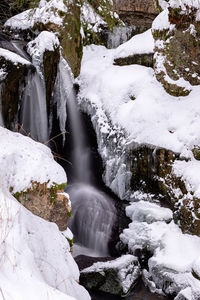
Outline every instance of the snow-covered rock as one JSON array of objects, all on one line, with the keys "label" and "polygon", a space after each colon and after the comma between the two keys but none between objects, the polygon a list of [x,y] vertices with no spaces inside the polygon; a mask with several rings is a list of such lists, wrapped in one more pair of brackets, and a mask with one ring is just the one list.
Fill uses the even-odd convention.
[{"label": "snow-covered rock", "polygon": [[[109,50],[101,46],[90,46],[85,48],[79,80],[80,87],[79,100],[81,108],[90,115],[97,135],[99,151],[104,163],[104,182],[122,199],[127,198],[132,190],[139,188],[144,188],[145,184],[150,188],[149,192],[164,194],[172,204],[185,194],[188,201],[193,196],[188,193],[199,191],[200,183],[196,173],[199,163],[193,156],[193,149],[200,144],[199,124],[199,86],[193,86],[190,95],[178,98],[167,94],[163,87],[156,79],[152,69],[140,65],[120,66],[113,65],[114,59],[120,50],[127,48],[127,52],[131,53],[130,41],[116,49]],[[145,36],[152,33],[149,32],[134,38],[139,44],[134,46],[133,51],[142,53],[150,48]],[[192,220],[199,220],[197,208],[194,216],[188,205],[187,210]],[[199,233],[191,223],[186,232]],[[142,175],[143,182],[138,180],[134,186],[136,176],[141,179]],[[184,163],[187,168],[182,167]],[[179,158],[183,159],[182,163]]]},{"label": "snow-covered rock", "polygon": [[169,209],[159,207],[157,204],[141,201],[131,204],[127,209],[127,214],[132,220],[128,229],[125,229],[121,236],[121,240],[126,244],[128,244],[129,249],[133,254],[138,249],[151,252],[152,256],[148,261],[149,271],[143,271],[144,278],[149,287],[152,292],[164,292],[171,295],[178,295],[176,299],[181,299],[181,295],[185,293],[186,289],[189,297],[185,299],[195,300],[199,299],[200,291],[199,270],[198,266],[199,256],[200,238],[196,236],[192,236],[187,234],[183,234],[177,225],[172,221],[168,223],[172,215]]},{"label": "snow-covered rock", "polygon": [[82,270],[80,279],[82,284],[86,287],[90,289],[94,289],[112,294],[123,296],[129,293],[136,283],[139,278],[141,274],[140,267],[138,260],[135,256],[131,255],[124,255],[112,261],[94,263],[92,266]]},{"label": "snow-covered rock", "polygon": [[33,140],[18,133],[14,133],[4,128],[0,127],[1,145],[0,158],[1,172],[0,177],[1,185],[8,189],[11,189],[13,193],[19,192],[27,189],[32,187],[32,182],[44,183],[48,183],[47,186],[50,187],[55,183],[59,184],[66,183],[67,180],[65,172],[61,166],[53,160],[53,156],[50,149],[46,146]]},{"label": "snow-covered rock", "polygon": [[56,225],[48,222],[36,216],[29,212],[12,197],[5,188],[1,184],[0,193],[1,202],[0,209],[1,228],[0,241],[1,246],[0,249],[1,256],[0,273],[1,284],[0,291],[3,299],[14,300],[36,299],[39,300],[50,299],[54,300],[58,299],[69,300],[76,299],[83,300],[89,300],[90,298],[86,290],[77,283],[79,279],[79,272],[77,266],[69,252],[70,248],[66,239],[59,231]]}]

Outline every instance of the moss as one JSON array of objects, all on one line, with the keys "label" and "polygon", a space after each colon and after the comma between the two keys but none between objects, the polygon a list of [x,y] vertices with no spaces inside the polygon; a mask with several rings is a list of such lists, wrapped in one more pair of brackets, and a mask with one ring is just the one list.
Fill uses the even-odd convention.
[{"label": "moss", "polygon": [[10,8],[13,9],[17,8],[18,9],[22,9],[33,8],[37,6],[40,1],[41,0],[15,0],[15,2],[14,0],[12,4],[11,2]]},{"label": "moss", "polygon": [[51,204],[55,204],[57,197],[57,191],[62,190],[63,190],[66,185],[66,183],[59,184],[53,183],[53,184],[50,188],[49,190],[50,194],[50,200]]},{"label": "moss", "polygon": [[64,17],[65,16],[65,12],[64,12],[60,10],[59,9],[58,13],[60,17]]},{"label": "moss", "polygon": [[69,243],[71,250],[72,252],[72,248],[74,243],[74,238],[71,239],[67,238],[67,240]]},{"label": "moss", "polygon": [[[24,191],[17,192],[13,194],[14,197],[20,202],[21,202],[28,199],[27,195],[30,193],[34,194],[38,194],[41,196],[49,193],[50,197],[50,203],[55,205],[57,197],[57,192],[61,190],[63,190],[66,185],[66,183],[59,184],[53,183],[51,187],[49,188],[47,188],[47,183],[41,184],[41,187],[39,187],[40,185],[40,183],[34,182],[32,182],[32,186]],[[10,188],[10,192],[12,193],[13,189],[14,188]]]},{"label": "moss", "polygon": [[72,210],[67,213],[68,218],[71,218],[72,216]]},{"label": "moss", "polygon": [[81,62],[83,51],[82,39],[80,33],[81,26],[80,19],[80,5],[74,1],[66,6],[68,6],[68,12],[65,14],[63,24],[65,25],[61,28],[60,33],[60,40],[62,48],[62,54],[69,64],[75,77],[79,76],[80,70]]},{"label": "moss", "polygon": [[136,97],[131,95],[130,98],[132,101],[136,100]]}]

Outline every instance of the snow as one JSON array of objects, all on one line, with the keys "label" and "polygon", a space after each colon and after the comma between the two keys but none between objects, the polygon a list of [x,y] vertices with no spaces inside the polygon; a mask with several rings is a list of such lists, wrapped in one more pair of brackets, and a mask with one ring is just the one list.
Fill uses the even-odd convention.
[{"label": "snow", "polygon": [[[199,275],[199,269],[198,265],[199,261],[199,256],[200,238],[196,236],[192,236],[187,234],[183,234],[178,226],[172,221],[169,223],[172,213],[169,209],[161,207],[155,204],[142,201],[135,203],[131,203],[131,205],[127,207],[127,215],[131,218],[132,222],[129,224],[129,228],[124,230],[120,237],[123,242],[128,245],[129,249],[133,254],[136,249],[145,249],[150,251],[152,255],[148,262],[149,268],[149,276],[147,271],[146,277],[152,278],[158,290],[161,289],[170,294],[177,293],[188,288],[188,290],[193,296],[187,299],[196,299],[195,294],[200,294],[200,282],[192,274],[194,269]],[[149,216],[151,216],[151,222],[149,222]]]},{"label": "snow", "polygon": [[[6,60],[11,61],[14,65],[21,64],[26,65],[30,65],[31,63],[25,59],[23,58],[19,55],[6,49],[0,48],[0,56],[4,57]],[[5,74],[2,69],[1,72],[0,76],[4,76]]]},{"label": "snow", "polygon": [[[151,29],[149,29],[149,30],[141,34],[139,34],[131,38],[130,40],[123,44],[119,46],[116,50],[115,58],[121,58],[136,54],[153,53],[154,45],[154,40],[151,31]],[[145,40],[145,44],[144,42]]]},{"label": "snow", "polygon": [[1,172],[0,177],[0,181],[3,186],[7,188],[12,188],[14,193],[19,192],[31,187],[31,183],[37,181],[35,182],[43,183],[48,182],[49,188],[53,183],[60,184],[65,183],[67,180],[65,172],[60,165],[55,162],[49,148],[42,144],[34,141],[28,137],[23,136],[18,133],[14,133],[4,128],[0,127],[1,144],[0,157]]},{"label": "snow", "polygon": [[23,207],[1,186],[0,190],[1,206],[0,204],[1,227],[0,244],[1,242],[0,253],[1,257],[0,270],[1,291],[2,299],[15,300],[35,299],[40,300],[71,300],[75,299],[84,300],[89,300],[90,298],[88,294],[84,288],[78,285],[79,273],[78,268],[69,251],[69,245],[65,237],[59,231],[57,226],[53,223],[48,222],[32,214]]},{"label": "snow", "polygon": [[87,29],[91,30],[96,33],[96,32],[101,31],[100,26],[102,25],[106,25],[106,23],[94,10],[90,4],[86,1],[85,0],[83,4],[81,7],[81,18],[80,18],[82,26],[87,24]]},{"label": "snow", "polygon": [[[125,148],[132,144],[145,145],[145,144],[168,149],[181,154],[181,156],[189,159],[193,158],[192,150],[195,145],[200,145],[200,119],[199,115],[200,107],[199,96],[200,90],[199,86],[190,86],[191,90],[190,95],[183,97],[174,97],[167,94],[161,84],[156,80],[154,72],[151,68],[138,65],[122,66],[117,66],[113,65],[114,59],[122,47],[125,49],[127,44],[129,49],[129,42],[128,42],[118,48],[109,50],[102,46],[91,45],[84,48],[84,53],[82,63],[81,71],[78,81],[80,85],[79,101],[82,108],[86,111],[90,110],[93,115],[95,109],[95,116],[91,119],[98,119],[98,125],[101,129],[95,131],[106,129],[109,133],[110,124],[125,131]],[[194,179],[199,162],[195,160],[190,165],[191,169],[185,176],[192,187]],[[150,32],[145,34],[137,38],[143,46],[145,52],[145,44],[149,48],[145,38]],[[200,179],[195,178],[195,190],[200,190]],[[103,153],[103,146],[101,147],[101,155],[106,157],[107,152]],[[119,188],[114,184],[115,193],[117,189],[119,194]],[[108,186],[112,185],[111,181],[107,180]],[[109,162],[113,165],[111,158],[109,156]],[[142,47],[138,45],[138,53]],[[116,161],[113,153],[112,159]],[[112,166],[108,168],[113,172]],[[173,172],[178,172],[176,167]]]},{"label": "snow", "polygon": [[126,211],[126,215],[130,218],[141,222],[146,222],[149,224],[155,221],[164,221],[168,222],[172,220],[173,216],[172,215],[172,211],[169,209],[164,209],[153,203],[152,203],[145,201],[141,201],[139,202],[134,202],[128,207]]},{"label": "snow", "polygon": [[45,24],[50,23],[57,24],[58,26],[62,26],[63,21],[63,17],[62,17],[57,13],[60,11],[65,13],[67,12],[67,8],[63,1],[64,0],[52,0],[48,1],[44,0],[41,0],[38,7],[34,9],[30,9],[23,12],[15,16],[14,16],[6,21],[5,26],[10,27],[13,29],[24,30],[32,28],[36,23],[41,23]]},{"label": "snow", "polygon": [[62,167],[55,162],[49,148],[29,138],[0,127],[1,146],[0,155],[1,174],[0,175],[0,220],[1,224],[0,241],[1,246],[0,249],[0,292],[2,299],[13,300],[37,299],[38,300],[76,300],[89,300],[90,297],[86,290],[78,284],[79,276],[79,271],[77,266],[70,253],[70,247],[66,237],[72,238],[73,236],[69,229],[63,234],[59,230],[56,224],[48,222],[34,215],[23,207],[9,192],[12,187],[12,193],[30,188],[32,183],[36,181],[41,183],[48,182],[48,187],[55,183],[60,184],[67,181],[66,175]]},{"label": "snow", "polygon": [[43,63],[43,56],[46,50],[47,51],[55,51],[55,50],[59,45],[60,44],[58,39],[54,33],[46,31],[42,31],[35,39],[27,44],[27,50],[28,54],[32,57],[32,61],[35,66],[37,66],[41,64],[42,61]]},{"label": "snow", "polygon": [[175,28],[175,24],[170,24],[169,19],[169,11],[167,8],[161,12],[155,19],[153,22],[152,27],[152,29],[153,31],[158,30],[160,31],[169,29],[171,31]]}]

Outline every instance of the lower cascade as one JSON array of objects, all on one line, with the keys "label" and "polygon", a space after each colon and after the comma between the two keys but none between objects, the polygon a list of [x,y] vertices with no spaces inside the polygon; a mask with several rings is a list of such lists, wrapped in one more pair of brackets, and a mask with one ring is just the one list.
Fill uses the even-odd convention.
[{"label": "lower cascade", "polygon": [[82,122],[80,113],[77,106],[75,94],[73,91],[73,86],[71,86],[71,91],[68,95],[67,99],[68,115],[68,120],[70,124],[70,132],[72,140],[72,153],[71,157],[72,169],[72,183],[68,186],[67,191],[70,195],[73,213],[69,222],[69,226],[75,236],[74,255],[75,256],[79,254],[84,254],[96,256],[105,256],[109,255],[108,244],[112,233],[112,229],[116,219],[116,211],[113,199],[108,195],[106,193],[95,187],[92,171],[92,165],[90,157],[90,151],[89,146],[86,141],[87,139]]}]

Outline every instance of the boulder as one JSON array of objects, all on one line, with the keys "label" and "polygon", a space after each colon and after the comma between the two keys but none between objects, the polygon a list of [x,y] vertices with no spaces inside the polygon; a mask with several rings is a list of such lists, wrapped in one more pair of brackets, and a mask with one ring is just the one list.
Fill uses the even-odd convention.
[{"label": "boulder", "polygon": [[154,20],[158,12],[157,9],[156,5],[154,0],[135,0],[137,1],[129,0],[114,0],[114,9],[119,15],[121,20],[122,20],[128,25],[135,25],[138,29],[141,32],[151,28],[152,21]]},{"label": "boulder", "polygon": [[163,84],[163,86],[168,93],[174,96],[185,96],[189,94],[192,88],[192,86],[200,84],[200,71],[199,67],[200,49],[200,40],[199,36],[200,32],[200,22],[198,18],[200,7],[199,2],[184,4],[184,1],[179,3],[179,4],[174,1],[171,1],[167,8],[156,18],[152,26],[154,39],[155,39],[155,60],[154,67],[157,79]]},{"label": "boulder", "polygon": [[44,183],[42,184],[37,182],[33,182],[31,187],[24,191],[13,194],[14,196],[20,203],[34,214],[48,221],[56,223],[61,231],[67,230],[67,225],[68,221],[71,216],[72,212],[71,203],[68,194],[64,193],[64,188],[65,184],[57,185],[59,184],[54,184],[49,188],[47,187],[48,183]]},{"label": "boulder", "polygon": [[141,273],[140,266],[138,260],[135,256],[131,255],[125,255],[114,260],[106,262],[98,262],[93,264],[92,266],[82,270],[80,277],[80,283],[88,289],[91,289],[101,291],[115,295],[124,296],[130,292],[137,282],[140,277]]}]

